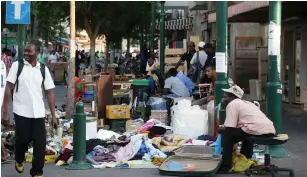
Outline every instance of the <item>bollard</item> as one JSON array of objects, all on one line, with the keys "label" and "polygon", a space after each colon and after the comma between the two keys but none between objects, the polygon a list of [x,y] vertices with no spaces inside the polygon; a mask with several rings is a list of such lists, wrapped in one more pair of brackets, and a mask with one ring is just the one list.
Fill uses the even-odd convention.
[{"label": "bollard", "polygon": [[86,160],[86,117],[84,113],[84,105],[82,101],[78,101],[76,104],[76,112],[74,116],[73,127],[73,161],[69,166],[67,169],[72,170],[82,170],[91,169],[92,167]]}]

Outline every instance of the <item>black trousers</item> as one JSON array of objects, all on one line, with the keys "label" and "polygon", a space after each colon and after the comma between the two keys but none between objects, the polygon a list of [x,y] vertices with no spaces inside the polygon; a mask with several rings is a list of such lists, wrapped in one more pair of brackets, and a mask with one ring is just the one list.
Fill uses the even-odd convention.
[{"label": "black trousers", "polygon": [[31,176],[41,175],[43,174],[43,170],[45,159],[46,138],[45,125],[45,119],[43,118],[28,118],[15,114],[14,113],[15,119],[15,139],[16,137],[15,144],[15,159],[17,163],[23,163],[25,160],[25,154],[28,149],[29,143],[33,141],[33,153],[32,168],[30,171]]},{"label": "black trousers", "polygon": [[243,141],[240,153],[244,155],[247,158],[251,158],[253,154],[253,143],[247,140],[247,138],[252,135],[250,135],[245,132],[240,128],[236,128],[226,127],[224,132],[223,133],[222,144],[223,142],[223,157],[222,155],[223,161],[223,169],[229,170],[233,167],[232,166],[233,146],[237,143],[241,141]]}]

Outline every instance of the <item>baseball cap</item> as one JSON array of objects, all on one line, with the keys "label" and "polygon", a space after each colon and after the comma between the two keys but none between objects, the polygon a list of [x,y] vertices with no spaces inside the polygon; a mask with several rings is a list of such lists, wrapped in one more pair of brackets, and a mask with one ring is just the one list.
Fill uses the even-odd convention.
[{"label": "baseball cap", "polygon": [[242,98],[244,94],[244,92],[239,86],[235,85],[233,86],[228,89],[222,89],[223,91],[227,93],[231,93],[238,97],[239,99],[243,99]]},{"label": "baseball cap", "polygon": [[203,47],[205,46],[205,42],[201,41],[200,43],[199,41],[198,47],[204,48]]}]

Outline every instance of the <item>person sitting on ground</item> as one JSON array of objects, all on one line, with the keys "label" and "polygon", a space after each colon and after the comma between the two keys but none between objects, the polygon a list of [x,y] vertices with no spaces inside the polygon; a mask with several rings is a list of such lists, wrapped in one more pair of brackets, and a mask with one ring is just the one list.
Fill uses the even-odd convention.
[{"label": "person sitting on ground", "polygon": [[190,93],[189,90],[184,84],[181,80],[176,77],[177,73],[176,72],[172,72],[172,70],[167,72],[169,73],[166,74],[167,79],[165,81],[164,89],[162,94],[174,97],[190,97]]},{"label": "person sitting on ground", "polygon": [[274,136],[276,132],[273,123],[255,104],[248,101],[242,100],[244,92],[239,86],[235,85],[228,89],[221,89],[225,92],[224,97],[224,103],[226,106],[226,119],[223,125],[219,127],[219,132],[222,133],[223,141],[223,164],[221,170],[222,173],[229,173],[232,167],[232,161],[233,147],[237,142],[243,141],[241,152],[248,159],[252,157],[253,151],[253,143],[246,139],[250,136]]},{"label": "person sitting on ground", "polygon": [[192,92],[195,87],[195,84],[189,79],[191,78],[189,78],[180,71],[179,73],[176,69],[177,68],[172,68],[168,71],[175,74],[174,75],[176,74],[176,77],[180,80],[181,80],[183,84],[187,87],[190,93],[191,96],[192,94]]},{"label": "person sitting on ground", "polygon": [[205,70],[207,77],[210,81],[210,85],[209,89],[208,96],[200,99],[193,102],[192,105],[197,105],[202,106],[213,100],[214,100],[214,88],[216,80],[216,70],[214,66],[210,65],[211,66],[207,66]]}]

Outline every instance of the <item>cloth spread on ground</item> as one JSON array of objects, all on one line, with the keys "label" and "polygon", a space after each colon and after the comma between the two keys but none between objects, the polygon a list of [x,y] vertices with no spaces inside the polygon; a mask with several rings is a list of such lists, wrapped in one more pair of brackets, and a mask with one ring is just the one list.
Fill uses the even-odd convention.
[{"label": "cloth spread on ground", "polygon": [[136,155],[139,150],[141,146],[143,141],[142,139],[142,135],[138,135],[140,134],[133,136],[132,135],[131,139],[130,143],[129,143],[124,147],[119,148],[117,152],[113,154],[116,159],[117,162],[126,161],[130,160],[131,159]]},{"label": "cloth spread on ground", "polygon": [[142,160],[149,161],[150,161],[155,157],[160,157],[164,158],[168,157],[162,152],[154,147],[151,142],[146,135],[139,134],[131,137],[131,140],[129,144],[128,144],[124,147],[119,148],[117,152],[113,154],[115,157],[117,162],[125,162],[132,159],[136,156],[139,155],[139,156],[143,155]]},{"label": "cloth spread on ground", "polygon": [[244,172],[244,171],[252,166],[258,165],[258,160],[256,159],[248,159],[243,155],[236,151],[236,152],[233,153],[232,164],[232,171],[235,172]]},{"label": "cloth spread on ground", "polygon": [[186,143],[186,141],[183,137],[179,136],[167,136],[162,138],[160,137],[156,137],[152,139],[152,144],[153,144],[159,148],[162,152],[170,152],[174,150],[179,148],[180,147],[184,144]]}]

